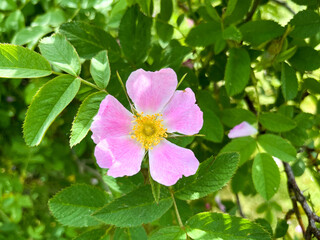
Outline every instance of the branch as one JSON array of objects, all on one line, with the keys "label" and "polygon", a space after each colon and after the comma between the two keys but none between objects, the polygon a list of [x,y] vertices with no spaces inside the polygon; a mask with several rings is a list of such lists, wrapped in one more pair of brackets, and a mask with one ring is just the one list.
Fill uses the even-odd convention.
[{"label": "branch", "polygon": [[237,202],[238,208],[240,215],[242,218],[246,218],[246,217],[243,212],[242,209],[240,201],[238,194],[235,194]]},{"label": "branch", "polygon": [[316,222],[320,222],[320,217],[315,214],[311,209],[306,200],[302,192],[299,188],[297,184],[291,167],[288,163],[284,162],[283,163],[288,180],[288,189],[290,194],[291,190],[294,194],[294,196],[290,198],[296,202],[298,201],[301,205],[308,218],[308,226],[304,236],[306,240],[311,240],[312,235],[313,235],[318,239],[320,240],[320,230],[316,226]]},{"label": "branch", "polygon": [[273,1],[275,3],[284,7],[291,13],[294,15],[295,15],[295,11],[285,2],[280,0],[270,0]]}]

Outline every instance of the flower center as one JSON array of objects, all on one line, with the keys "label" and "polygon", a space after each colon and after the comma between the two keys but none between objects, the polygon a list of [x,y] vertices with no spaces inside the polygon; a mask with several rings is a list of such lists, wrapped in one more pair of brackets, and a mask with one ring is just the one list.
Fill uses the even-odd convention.
[{"label": "flower center", "polygon": [[163,120],[161,118],[162,115],[158,114],[150,115],[143,115],[143,113],[134,116],[135,120],[133,121],[134,123],[131,134],[131,138],[136,140],[142,144],[144,148],[148,150],[150,148],[151,150],[153,146],[155,146],[160,143],[160,142],[163,138],[167,137],[167,132],[166,134],[167,129],[165,129],[162,123]]}]

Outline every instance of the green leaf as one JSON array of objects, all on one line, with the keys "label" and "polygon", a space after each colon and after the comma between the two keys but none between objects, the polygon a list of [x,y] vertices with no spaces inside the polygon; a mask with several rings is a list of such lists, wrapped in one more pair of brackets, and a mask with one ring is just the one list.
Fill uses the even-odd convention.
[{"label": "green leaf", "polygon": [[14,44],[21,45],[36,41],[36,42],[41,38],[52,31],[52,28],[51,28],[47,26],[34,26],[32,27],[24,28],[17,32],[14,36],[11,42]]},{"label": "green leaf", "polygon": [[248,53],[245,49],[241,48],[231,48],[229,51],[229,55],[226,66],[225,73],[225,84],[227,92],[229,96],[233,96],[237,94],[242,92],[248,83],[250,74],[250,58]]},{"label": "green leaf", "polygon": [[253,163],[252,170],[252,175],[253,181],[255,188],[260,195],[267,201],[271,199],[271,198],[278,190],[280,182],[280,174],[278,166],[270,155],[266,153],[258,153],[255,158]]},{"label": "green leaf", "polygon": [[239,108],[227,108],[229,109],[224,109],[221,113],[221,121],[227,126],[232,128],[233,127],[243,122],[244,121],[246,121],[251,124],[256,122],[257,120],[255,115],[250,111],[245,109]]},{"label": "green leaf", "polygon": [[167,23],[162,22],[160,21],[156,21],[156,30],[158,35],[160,39],[163,43],[166,43],[170,42],[171,39],[174,31],[173,30],[173,26]]},{"label": "green leaf", "polygon": [[191,200],[198,199],[216,191],[222,188],[231,178],[235,172],[237,168],[239,161],[240,156],[236,153],[224,153],[217,156],[217,157],[214,161],[212,157],[201,163],[198,170],[196,174],[190,177],[181,179],[178,183],[175,188],[175,196],[180,199],[185,200]]},{"label": "green leaf", "polygon": [[238,28],[237,28],[233,25],[230,26],[223,31],[223,39],[228,40],[232,40],[238,42],[240,42],[242,39],[242,35]]},{"label": "green leaf", "polygon": [[206,139],[211,141],[214,142],[221,142],[223,138],[224,132],[223,126],[220,121],[219,119],[213,111],[207,108],[202,108],[203,113],[203,117],[204,121],[203,126],[200,132],[200,134],[204,134]]},{"label": "green leaf", "polygon": [[161,20],[166,22],[170,20],[173,10],[173,5],[172,0],[161,0],[161,3],[160,12],[158,16],[159,20],[160,18]]},{"label": "green leaf", "polygon": [[172,205],[172,200],[170,194],[167,189],[162,188],[160,200],[158,205],[154,200],[150,186],[145,186],[137,189],[119,198],[108,204],[93,214],[94,217],[102,221],[107,224],[111,224],[120,227],[131,227],[138,226],[144,223],[148,223],[153,221],[161,217]]},{"label": "green leaf", "polygon": [[39,54],[23,47],[9,44],[0,44],[0,77],[5,78],[34,78],[47,76],[51,74],[52,72],[49,62],[43,57]]},{"label": "green leaf", "polygon": [[186,234],[180,227],[176,226],[171,226],[167,227],[161,228],[152,233],[148,240],[185,240],[186,238]]},{"label": "green leaf", "polygon": [[320,32],[320,16],[315,12],[311,10],[305,10],[298,12],[291,20],[288,24],[294,27],[292,32],[291,30],[289,35],[294,38],[302,39],[311,37],[315,35]]},{"label": "green leaf", "polygon": [[136,5],[127,9],[121,21],[119,29],[119,38],[121,45],[122,49],[128,60],[136,64],[144,61],[147,56],[147,52],[149,48],[151,40],[151,33],[152,19],[146,16],[139,11],[139,7]]},{"label": "green leaf", "polygon": [[283,219],[278,219],[278,220],[275,231],[274,237],[276,238],[280,238],[285,236],[288,230],[289,226],[287,222],[287,220]]},{"label": "green leaf", "polygon": [[224,14],[224,17],[230,16],[231,14],[234,10],[238,1],[239,0],[229,0],[227,6],[226,10]]},{"label": "green leaf", "polygon": [[254,152],[256,149],[256,142],[253,138],[249,137],[243,137],[239,138],[235,138],[221,149],[220,153],[233,152],[237,152],[240,154],[240,158],[239,165],[240,166],[248,160],[249,160],[251,156]]},{"label": "green leaf", "polygon": [[96,229],[88,231],[87,231],[83,233],[72,240],[106,240],[110,238],[105,238],[108,236],[105,234],[108,234],[105,229]]},{"label": "green leaf", "polygon": [[58,222],[64,225],[75,227],[84,227],[100,225],[102,223],[91,216],[93,212],[102,207],[108,202],[108,198],[105,192],[95,187],[88,185],[81,184],[77,184],[64,189],[49,200],[49,207],[51,212]]},{"label": "green leaf", "polygon": [[188,234],[192,239],[197,240],[258,240],[271,240],[271,237],[260,225],[243,218],[228,215],[227,214],[204,212],[205,213],[200,213],[192,217],[187,221],[186,225],[186,229]]},{"label": "green leaf", "polygon": [[[241,21],[246,15],[251,5],[252,0],[237,0],[236,3],[236,4],[233,8],[232,6],[233,11],[229,13],[228,12],[228,16],[225,16],[224,19],[224,24],[227,25]],[[233,2],[235,2],[234,0]],[[229,7],[229,4],[228,5]]]},{"label": "green leaf", "polygon": [[206,47],[206,46],[214,44],[216,41],[222,37],[221,24],[213,21],[212,22],[202,23],[191,29],[185,40],[186,43],[191,46],[201,46]]},{"label": "green leaf", "polygon": [[115,230],[114,237],[113,239],[120,240],[146,240],[148,239],[147,234],[145,230],[141,225],[140,227],[130,228],[118,228]]},{"label": "green leaf", "polygon": [[105,98],[107,94],[104,92],[98,92],[90,95],[85,99],[81,105],[73,122],[72,128],[71,130],[70,147],[71,147],[81,142],[81,141],[87,134],[89,130],[93,120],[93,118],[97,113],[98,112],[101,101]]},{"label": "green leaf", "polygon": [[305,79],[304,80],[304,87],[308,89],[311,93],[318,94],[320,94],[320,82],[312,78],[307,78]]},{"label": "green leaf", "polygon": [[279,136],[278,136],[271,134],[265,134],[258,137],[258,142],[261,147],[268,153],[273,156],[278,158],[281,160],[286,162],[295,161],[296,157],[296,151],[294,147],[286,140]]},{"label": "green leaf", "polygon": [[260,44],[264,43],[281,36],[284,32],[284,28],[282,26],[275,22],[270,20],[260,20],[256,21],[250,21],[242,25],[239,29],[241,31],[243,38],[243,40],[250,43],[257,48]]},{"label": "green leaf", "polygon": [[91,59],[93,57],[99,52],[103,50],[108,50],[109,58],[112,63],[118,59],[119,59],[120,53],[120,49],[118,44],[112,36],[108,33],[98,27],[92,26],[83,22],[69,22],[61,25],[59,32],[66,36],[67,38],[76,49],[80,57],[87,59]]},{"label": "green leaf", "polygon": [[291,100],[295,98],[298,92],[298,81],[295,70],[294,70],[287,64],[283,62],[282,65],[281,75],[282,91],[285,100]]},{"label": "green leaf", "polygon": [[276,132],[284,132],[289,131],[296,127],[296,123],[291,119],[281,114],[268,112],[270,113],[265,113],[261,114],[260,118],[260,122],[262,125],[262,126],[271,131]]},{"label": "green leaf", "polygon": [[211,5],[211,1],[209,0],[205,0],[205,6],[208,14],[211,18],[217,22],[220,22],[221,20],[220,16],[215,8]]},{"label": "green leaf", "polygon": [[76,51],[73,46],[69,43],[63,35],[59,34],[55,34],[49,37],[42,39],[39,45],[40,50],[43,56],[53,65],[58,68],[74,76],[79,76],[81,69],[81,65],[79,57]]},{"label": "green leaf", "polygon": [[23,128],[24,136],[26,142],[29,146],[33,146],[38,145],[41,141],[45,133],[51,124],[55,119],[62,111],[73,99],[76,95],[80,87],[80,80],[71,76],[67,75],[62,75],[51,80],[42,87],[34,97],[28,110],[26,116]]},{"label": "green leaf", "polygon": [[99,52],[96,56],[91,59],[90,72],[93,79],[96,84],[99,88],[104,89],[106,88],[109,82],[111,74],[108,56],[106,50]]},{"label": "green leaf", "polygon": [[311,47],[299,47],[296,52],[294,56],[289,59],[289,61],[293,67],[300,71],[312,71],[317,69],[320,68],[320,52]]},{"label": "green leaf", "polygon": [[163,53],[163,58],[162,58],[160,63],[160,67],[172,67],[170,68],[180,67],[183,60],[191,51],[191,49],[187,47],[181,45],[178,40],[172,39],[169,44],[166,48]]}]

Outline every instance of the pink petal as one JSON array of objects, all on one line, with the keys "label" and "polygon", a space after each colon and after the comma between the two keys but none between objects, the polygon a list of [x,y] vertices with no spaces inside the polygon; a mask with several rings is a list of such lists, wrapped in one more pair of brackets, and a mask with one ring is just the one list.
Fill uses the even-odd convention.
[{"label": "pink petal", "polygon": [[168,104],[165,108],[163,112],[164,125],[167,129],[168,132],[178,132],[184,134],[190,135],[198,133],[202,127],[203,123],[203,114],[197,104],[195,104],[196,100],[193,92],[189,87],[183,91],[176,91]]},{"label": "pink petal", "polygon": [[168,102],[172,96],[177,86],[177,77],[175,72],[171,68],[166,68],[159,71],[153,72],[145,71],[142,69],[137,70],[131,73],[126,83],[126,87],[128,92],[129,97],[132,99],[138,112],[143,112],[146,114],[150,114],[159,113]]},{"label": "pink petal", "polygon": [[119,137],[117,138],[108,138],[104,139],[98,143],[95,149],[95,155],[98,165],[102,168],[109,168],[107,175],[114,177],[131,176],[139,172],[141,167],[141,163],[145,154],[145,150],[134,140],[129,137]]},{"label": "pink petal", "polygon": [[197,159],[192,151],[188,149],[180,147],[166,140],[162,140],[160,144],[156,145],[153,149],[149,150],[149,155],[150,173],[153,179],[161,184],[168,186],[174,185],[183,175],[187,177],[196,173],[199,163]]},{"label": "pink petal", "polygon": [[236,138],[240,137],[249,136],[257,133],[257,130],[247,122],[245,121],[243,122],[231,129],[228,135],[229,138]]},{"label": "pink petal", "polygon": [[91,130],[93,133],[92,138],[97,145],[102,139],[109,137],[116,137],[128,135],[132,129],[132,125],[133,117],[131,113],[125,108],[122,105],[117,99],[110,95],[107,95],[105,99],[101,102],[100,107],[98,113],[94,118],[94,120],[91,126]]}]

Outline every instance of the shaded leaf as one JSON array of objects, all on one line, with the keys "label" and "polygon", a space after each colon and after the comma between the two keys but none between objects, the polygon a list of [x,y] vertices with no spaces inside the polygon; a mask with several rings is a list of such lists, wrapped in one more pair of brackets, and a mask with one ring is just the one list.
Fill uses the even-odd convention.
[{"label": "shaded leaf", "polygon": [[296,127],[296,123],[291,119],[283,115],[277,113],[273,113],[269,112],[271,113],[263,113],[260,117],[260,123],[267,129],[274,132],[285,132],[291,130]]},{"label": "shaded leaf", "polygon": [[282,63],[281,78],[282,88],[282,92],[284,97],[287,101],[295,98],[298,92],[298,81],[295,70],[292,69],[288,64],[284,63]]}]

